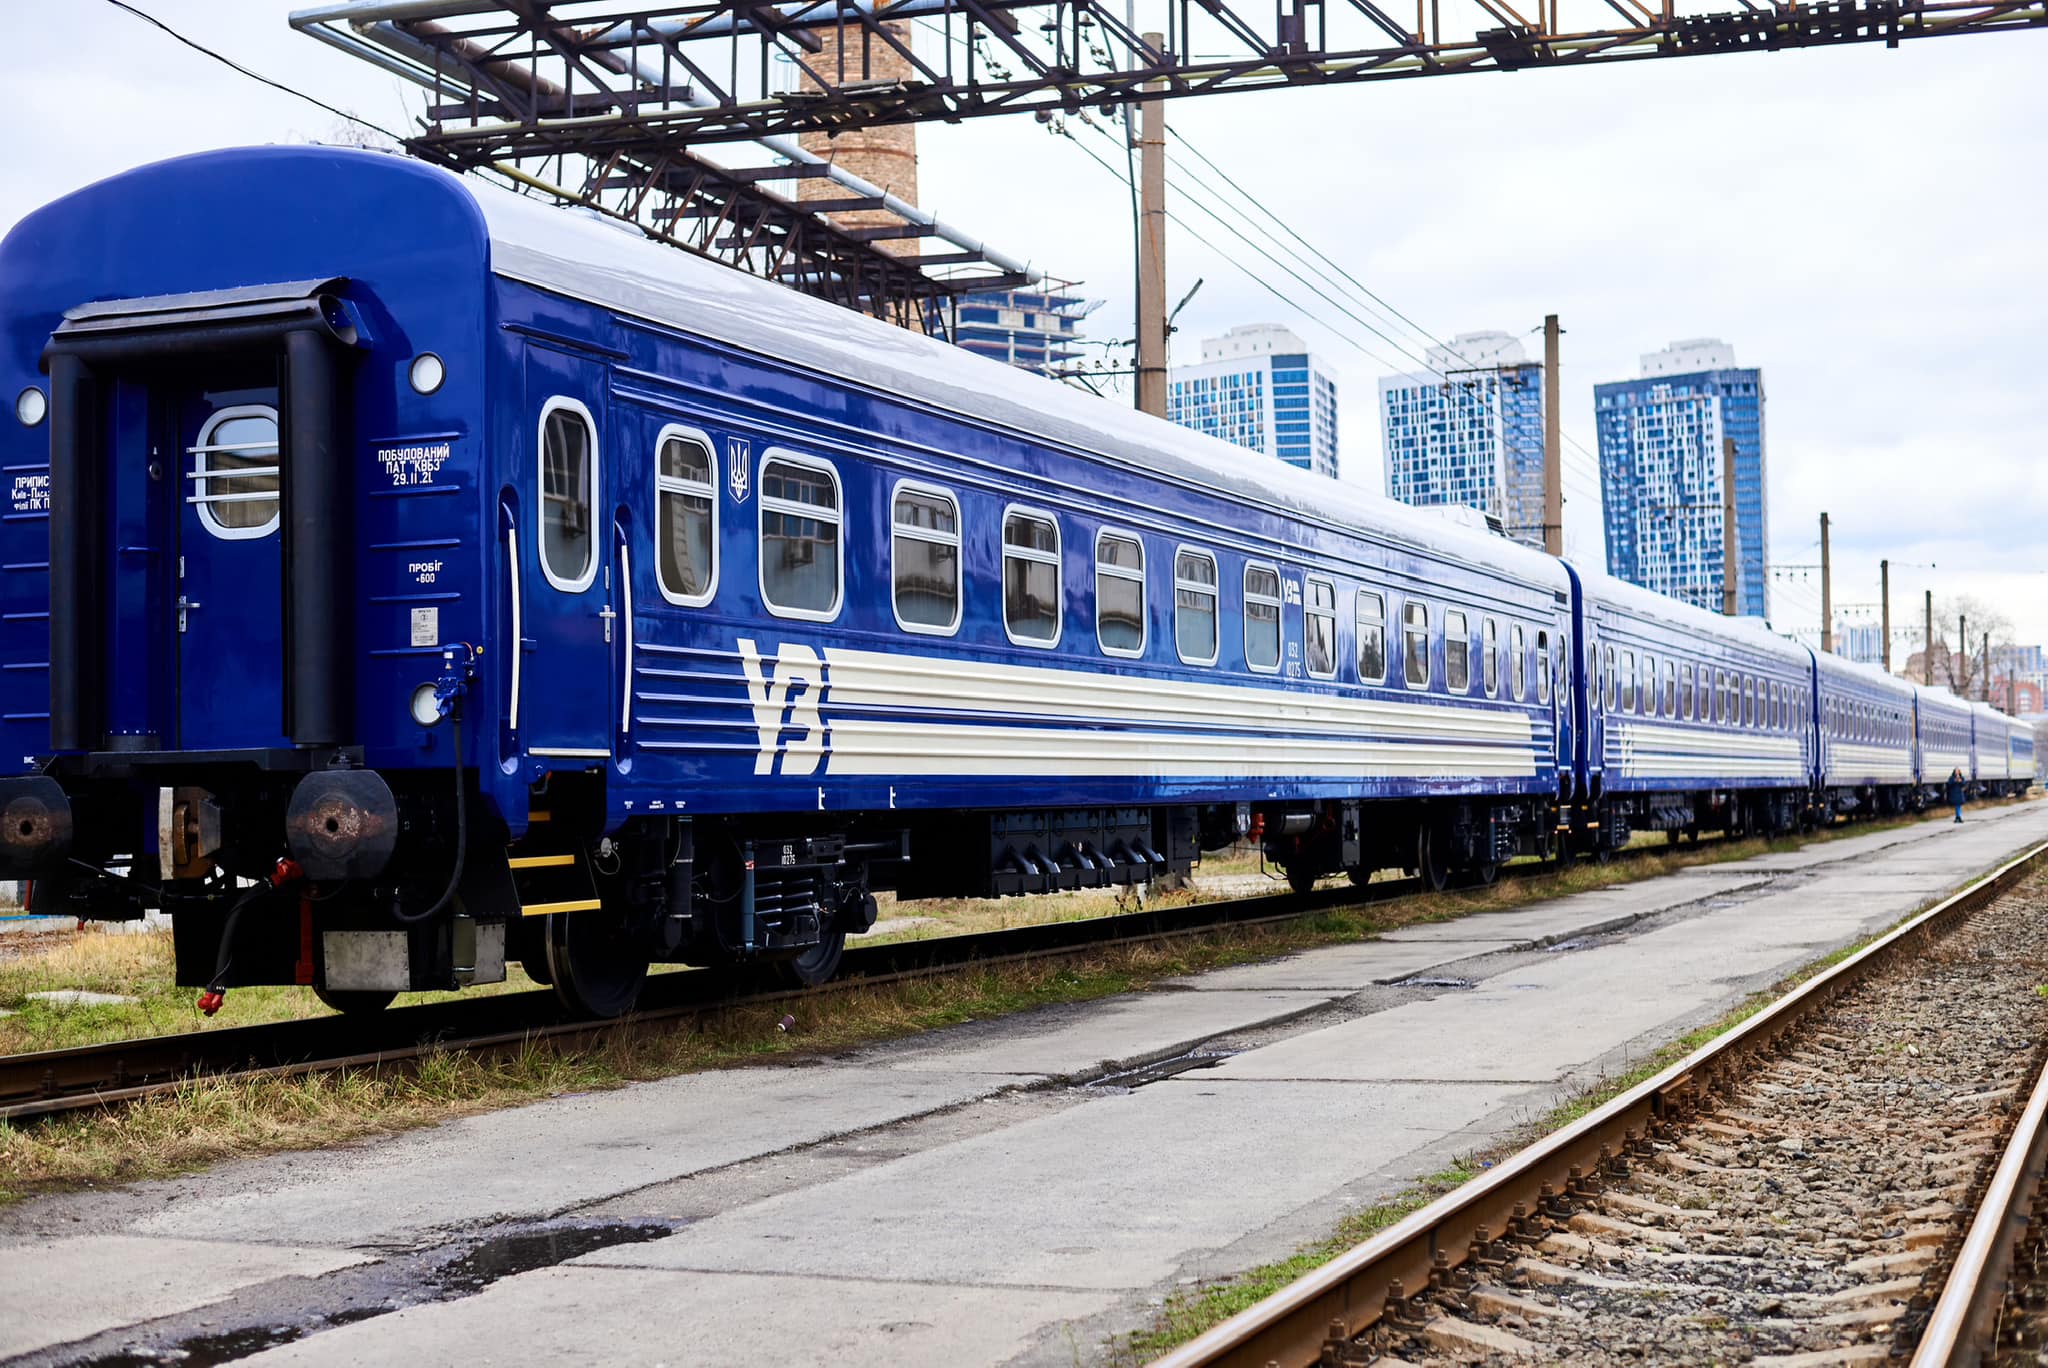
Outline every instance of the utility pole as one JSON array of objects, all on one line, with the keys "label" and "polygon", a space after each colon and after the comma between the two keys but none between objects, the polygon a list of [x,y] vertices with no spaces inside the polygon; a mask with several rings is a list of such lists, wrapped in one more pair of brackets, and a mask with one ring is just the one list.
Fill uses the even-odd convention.
[{"label": "utility pole", "polygon": [[1987,630],[1982,636],[1982,675],[1980,683],[1981,699],[1988,704],[1990,700],[1991,676],[1991,646],[1990,635]]},{"label": "utility pole", "polygon": [[1931,688],[1934,682],[1932,649],[1934,644],[1933,627],[1932,593],[1930,589],[1925,591],[1925,637],[1923,657],[1924,684]]},{"label": "utility pole", "polygon": [[[1141,224],[1137,300],[1136,349],[1136,401],[1139,411],[1163,418],[1166,414],[1167,350],[1165,240],[1166,217],[1165,190],[1166,173],[1164,101],[1155,99],[1141,102],[1139,135]],[[1143,36],[1144,47],[1164,58],[1163,35],[1153,31]],[[1146,83],[1147,92],[1166,89],[1164,79]]]},{"label": "utility pole", "polygon": [[1546,552],[1554,558],[1563,555],[1561,471],[1562,467],[1561,437],[1560,328],[1558,315],[1551,314],[1544,317],[1544,543]]},{"label": "utility pole", "polygon": [[[1956,663],[1950,666],[1951,684],[1960,686],[1956,691],[1960,697],[1967,698],[1969,662],[1967,646],[1967,614],[1959,614],[1959,640],[1955,659]],[[1958,671],[1962,677],[1957,679]]]},{"label": "utility pole", "polygon": [[1821,594],[1821,614],[1822,618],[1821,637],[1823,653],[1832,653],[1834,649],[1832,625],[1831,590],[1830,529],[1830,517],[1825,511],[1820,516]]},{"label": "utility pole", "polygon": [[1723,614],[1730,617],[1739,616],[1735,475],[1736,445],[1733,437],[1723,437],[1722,466],[1724,527],[1723,532]]},{"label": "utility pole", "polygon": [[1883,559],[1880,564],[1881,576],[1881,655],[1882,667],[1887,674],[1891,674],[1891,648],[1890,644],[1891,624],[1889,593],[1889,566],[1888,559]]}]

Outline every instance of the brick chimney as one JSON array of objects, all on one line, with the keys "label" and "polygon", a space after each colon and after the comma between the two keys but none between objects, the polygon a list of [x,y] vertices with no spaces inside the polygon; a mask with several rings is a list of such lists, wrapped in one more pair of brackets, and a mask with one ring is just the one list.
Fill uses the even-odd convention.
[{"label": "brick chimney", "polygon": [[[914,205],[918,196],[915,124],[801,134],[800,144],[808,151]],[[914,75],[910,64],[893,48],[854,24],[813,30],[823,43],[821,52],[806,57],[806,64],[837,85],[908,80]],[[831,221],[848,228],[895,226],[901,221],[879,209],[830,215]],[[847,192],[826,178],[809,178],[799,182],[798,199],[842,198]],[[891,255],[919,256],[919,238],[885,239],[876,245]],[[892,38],[909,48],[912,33],[907,21],[883,25]],[[803,88],[818,88],[808,74],[800,77]]]}]

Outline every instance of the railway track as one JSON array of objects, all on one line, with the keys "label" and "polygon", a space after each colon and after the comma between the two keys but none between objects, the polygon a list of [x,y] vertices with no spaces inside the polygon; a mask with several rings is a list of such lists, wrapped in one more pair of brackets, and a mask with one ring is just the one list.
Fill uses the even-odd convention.
[{"label": "railway track", "polygon": [[[493,1049],[545,1038],[567,1043],[635,1024],[677,1020],[714,1010],[803,998],[974,965],[987,965],[1193,935],[1219,928],[1279,923],[1324,910],[1394,900],[1417,892],[1417,881],[1406,879],[1355,887],[1322,887],[1304,895],[1287,892],[985,932],[848,948],[838,978],[818,989],[788,989],[767,981],[693,972],[650,976],[637,1012],[617,1022],[569,1018],[548,989],[397,1008],[372,1017],[325,1017],[224,1028],[0,1057],[0,1121],[15,1121],[132,1101],[194,1077],[279,1075],[401,1062],[441,1048]],[[1502,878],[1526,877],[1549,870],[1549,865],[1503,870]]]},{"label": "railway track", "polygon": [[[0,1057],[0,1121],[14,1122],[133,1101],[195,1077],[252,1077],[401,1063],[434,1050],[509,1048],[542,1038],[567,1043],[630,1025],[684,1019],[712,1010],[772,1003],[961,968],[1193,935],[1220,928],[1286,922],[1317,911],[1396,900],[1419,892],[1419,881],[1409,878],[1356,886],[1323,887],[1303,895],[1286,892],[985,932],[848,949],[838,978],[821,988],[793,990],[767,982],[701,973],[658,974],[649,979],[637,1011],[620,1022],[568,1018],[548,989],[397,1008],[372,1017],[325,1017],[223,1028]],[[1557,865],[1530,863],[1503,868],[1503,881],[1556,872]],[[1641,858],[1663,849],[1652,845],[1619,853],[1616,860]]]},{"label": "railway track", "polygon": [[[1746,1362],[1788,1368],[1887,1361],[1921,1347],[1920,1363],[1977,1362],[2002,1322],[2019,1364],[2048,1361],[2036,1348],[2048,1330],[2048,1247],[2014,1245],[2028,1214],[2048,1215],[2038,1180],[2048,1158],[2048,1000],[2035,990],[2048,980],[2048,844],[1930,909],[1666,1070],[1161,1360],[1156,1368],[1227,1364],[1361,1368],[1375,1364]],[[2007,1267],[2017,1266],[2022,1289],[2000,1322]]]}]

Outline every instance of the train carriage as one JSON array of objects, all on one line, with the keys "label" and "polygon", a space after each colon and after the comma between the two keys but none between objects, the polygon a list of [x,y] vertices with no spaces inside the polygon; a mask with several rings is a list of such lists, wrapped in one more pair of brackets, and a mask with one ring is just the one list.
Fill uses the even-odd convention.
[{"label": "train carriage", "polygon": [[650,959],[773,963],[805,983],[831,973],[845,936],[873,923],[875,890],[982,895],[1142,881],[1187,868],[1201,849],[1255,833],[1297,882],[1394,864],[1440,882],[1550,848],[1572,777],[1570,577],[1557,562],[651,243],[594,216],[543,205],[395,157],[329,148],[266,148],[186,157],[101,182],[31,215],[0,246],[0,371],[18,402],[5,445],[15,502],[1,533],[0,723],[22,770],[1,788],[0,850],[42,907],[102,918],[171,910],[182,982],[310,984],[343,1008],[376,1008],[398,991],[492,980],[512,958],[589,1012],[630,1006]]},{"label": "train carriage", "polygon": [[1696,836],[1703,828],[1735,832],[1788,830],[1803,815],[1813,770],[1811,654],[1748,620],[1723,618],[1610,577],[1579,569],[1584,616],[1587,785],[1598,823],[1597,849],[1623,846],[1634,829]]},{"label": "train carriage", "polygon": [[2035,752],[2035,736],[2033,724],[2015,717],[2008,717],[2004,719],[2007,734],[2009,787],[2015,795],[2025,793],[2031,786],[2037,775]]},{"label": "train carriage", "polygon": [[1916,770],[1922,806],[1942,803],[1943,791],[1950,774],[1959,770],[1966,784],[1973,776],[1972,731],[1973,723],[1969,704],[1946,689],[1915,687]]},{"label": "train carriage", "polygon": [[2010,776],[2010,736],[2005,716],[1985,702],[1977,701],[1970,704],[1972,727],[1972,769],[1968,772],[1975,783],[1977,792],[1988,795],[2005,793]]},{"label": "train carriage", "polygon": [[1827,653],[1814,654],[1817,690],[1815,721],[1820,745],[1815,797],[1827,816],[1855,812],[1890,814],[1906,811],[1915,800],[1914,733],[1914,687],[1876,668]]}]

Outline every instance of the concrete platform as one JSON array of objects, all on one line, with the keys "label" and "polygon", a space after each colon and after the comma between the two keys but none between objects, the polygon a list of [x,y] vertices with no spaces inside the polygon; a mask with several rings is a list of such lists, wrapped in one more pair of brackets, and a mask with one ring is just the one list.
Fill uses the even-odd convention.
[{"label": "concrete platform", "polygon": [[[1341,1218],[1541,1114],[1552,1099],[1627,1063],[1817,955],[1880,928],[2048,835],[2047,801],[1725,865],[1181,980],[1155,991],[952,1029],[807,1064],[739,1069],[577,1096],[325,1153],[252,1160],[172,1182],[37,1201],[0,1213],[0,1306],[37,1308],[33,1333],[11,1309],[0,1354],[56,1364],[133,1348],[157,1353],[239,1325],[304,1335],[256,1359],[290,1364],[419,1363],[1091,1363],[1176,1287],[1286,1255]],[[512,1223],[572,1219],[656,1224],[610,1247],[506,1265],[475,1287],[434,1288],[406,1270]]]}]

